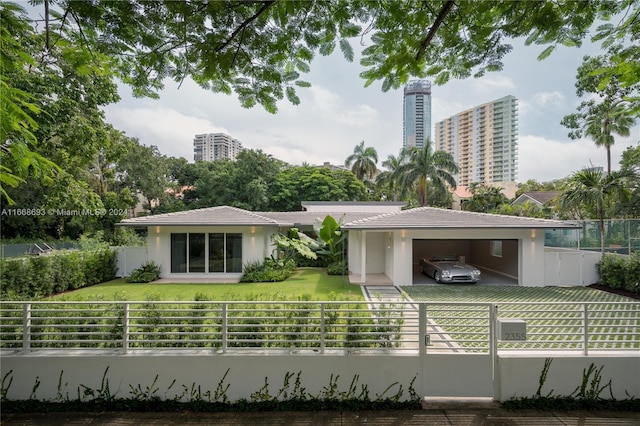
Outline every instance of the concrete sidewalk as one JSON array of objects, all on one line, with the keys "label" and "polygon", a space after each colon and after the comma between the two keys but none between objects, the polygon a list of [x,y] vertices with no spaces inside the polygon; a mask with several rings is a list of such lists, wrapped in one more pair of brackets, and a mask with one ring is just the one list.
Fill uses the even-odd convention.
[{"label": "concrete sidewalk", "polygon": [[130,425],[142,426],[171,425],[275,425],[298,426],[327,425],[441,425],[470,426],[491,425],[512,426],[567,425],[640,426],[640,412],[577,411],[573,412],[547,412],[531,410],[508,411],[500,408],[457,408],[455,409],[439,409],[388,411],[341,411],[293,412],[209,413],[186,412],[150,413],[128,412],[10,414],[2,414],[1,425],[65,426],[70,425],[115,425],[119,426]]}]

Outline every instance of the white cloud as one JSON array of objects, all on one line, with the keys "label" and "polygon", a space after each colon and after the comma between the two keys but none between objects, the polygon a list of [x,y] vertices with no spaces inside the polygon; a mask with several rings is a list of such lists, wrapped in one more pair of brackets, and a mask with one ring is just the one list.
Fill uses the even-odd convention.
[{"label": "white cloud", "polygon": [[128,136],[138,138],[143,145],[156,145],[162,154],[169,156],[184,157],[193,160],[193,135],[200,133],[223,132],[229,134],[228,130],[207,120],[183,114],[173,109],[158,106],[154,108],[124,108],[114,105],[105,109],[106,118],[117,128],[126,132]]},{"label": "white cloud", "polygon": [[[597,166],[606,170],[606,152],[604,148],[596,146],[592,141],[587,139],[564,141],[554,140],[532,135],[521,135],[519,139],[519,182],[524,182],[531,178],[540,182],[544,182],[567,177],[572,173],[586,167]],[[612,148],[612,166],[614,170],[619,168],[619,163],[622,153],[628,145],[623,142],[618,142]]]},{"label": "white cloud", "polygon": [[564,107],[566,98],[563,94],[558,91],[548,92],[538,92],[533,95],[532,98],[533,103],[538,107],[543,108],[552,108],[559,109]]},{"label": "white cloud", "polygon": [[[504,90],[508,90],[515,89],[516,86],[511,77],[499,74],[490,74],[492,73],[486,75],[481,78],[471,80],[474,90],[481,93],[485,93],[489,92],[496,93],[501,93],[498,91]],[[498,97],[502,97],[497,95],[496,100]]]}]

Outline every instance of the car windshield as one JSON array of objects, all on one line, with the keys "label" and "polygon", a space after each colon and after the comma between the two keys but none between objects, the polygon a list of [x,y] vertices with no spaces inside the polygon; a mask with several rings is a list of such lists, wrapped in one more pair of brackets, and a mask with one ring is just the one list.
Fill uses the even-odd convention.
[{"label": "car windshield", "polygon": [[437,255],[433,257],[434,262],[435,261],[456,261],[458,260],[458,256],[456,255]]}]

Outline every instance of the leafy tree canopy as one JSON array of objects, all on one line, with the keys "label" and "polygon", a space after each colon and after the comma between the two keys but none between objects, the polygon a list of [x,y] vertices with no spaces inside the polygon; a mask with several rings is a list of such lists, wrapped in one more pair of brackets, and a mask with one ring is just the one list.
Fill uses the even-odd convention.
[{"label": "leafy tree canopy", "polygon": [[[612,16],[623,14],[637,18],[638,0],[553,1],[496,1],[446,0],[421,2],[336,0],[326,1],[263,0],[259,1],[124,1],[36,0],[35,4],[57,4],[51,10],[45,30],[47,34],[64,34],[67,39],[95,54],[104,54],[110,58],[110,65],[138,95],[155,96],[169,77],[179,83],[189,77],[205,88],[228,94],[235,92],[244,107],[260,104],[269,112],[277,112],[276,102],[286,97],[292,104],[299,104],[296,88],[310,86],[302,77],[317,54],[329,55],[338,47],[347,61],[354,61],[354,51],[351,43],[355,37],[365,46],[360,63],[364,69],[361,74],[366,86],[381,80],[383,91],[399,87],[413,77],[432,77],[436,84],[443,84],[451,78],[479,77],[489,71],[501,71],[503,58],[513,48],[508,42],[511,38],[526,37],[526,44],[546,45],[539,58],[547,57],[557,45],[579,46],[597,19],[608,23],[599,28],[596,36],[611,46],[621,44],[634,20],[608,24]],[[639,78],[625,63],[634,53],[623,50],[602,76],[625,74],[625,81]]]}]

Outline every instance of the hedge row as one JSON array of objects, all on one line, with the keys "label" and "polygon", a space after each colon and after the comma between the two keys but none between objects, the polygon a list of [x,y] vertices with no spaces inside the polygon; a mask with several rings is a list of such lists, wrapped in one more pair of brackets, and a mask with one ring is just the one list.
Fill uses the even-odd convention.
[{"label": "hedge row", "polygon": [[636,293],[640,293],[640,254],[628,255],[630,256],[605,255],[599,266],[600,283],[612,288],[628,290]]},{"label": "hedge row", "polygon": [[0,289],[0,297],[7,299],[24,298],[28,299],[46,296],[96,284],[113,279],[117,269],[117,253],[109,248],[103,248],[97,250],[69,251],[56,254],[36,256],[25,258],[0,260],[0,265],[2,285]]}]

